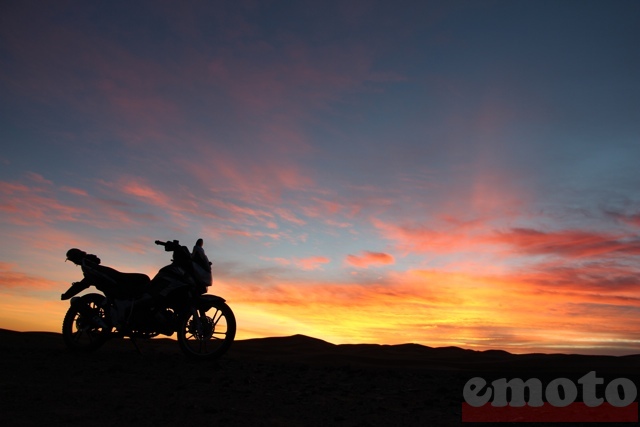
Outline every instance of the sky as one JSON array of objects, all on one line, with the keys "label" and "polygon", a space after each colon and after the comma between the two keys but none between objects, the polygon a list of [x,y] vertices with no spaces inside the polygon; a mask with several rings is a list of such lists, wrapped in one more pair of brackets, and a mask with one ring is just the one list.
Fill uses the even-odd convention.
[{"label": "sky", "polygon": [[238,339],[304,334],[336,343],[418,344],[525,353],[640,354],[640,3],[634,0],[314,1],[171,1],[48,2],[4,0],[0,8],[0,329],[59,332],[68,304],[59,297],[82,274],[64,255],[73,246],[99,256],[104,264],[125,272],[142,272],[152,277],[171,257],[152,242],[176,239],[190,248],[199,237],[213,265],[214,284],[208,292],[225,297],[238,318]]}]

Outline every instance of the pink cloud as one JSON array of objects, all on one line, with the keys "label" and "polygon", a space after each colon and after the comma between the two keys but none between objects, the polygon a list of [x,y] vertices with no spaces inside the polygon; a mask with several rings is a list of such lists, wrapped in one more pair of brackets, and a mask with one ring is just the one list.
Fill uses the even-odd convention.
[{"label": "pink cloud", "polygon": [[358,255],[348,255],[346,258],[346,262],[351,265],[355,267],[362,268],[367,268],[371,266],[390,265],[395,263],[395,258],[391,255],[386,253],[365,251]]},{"label": "pink cloud", "polygon": [[532,292],[536,292],[540,290],[560,292],[577,292],[586,293],[593,292],[632,296],[637,295],[640,290],[640,269],[633,264],[611,260],[600,260],[586,261],[581,259],[579,263],[568,262],[566,258],[553,258],[543,262],[539,262],[524,269],[509,273],[510,280],[527,284],[527,289]]},{"label": "pink cloud", "polygon": [[619,255],[640,255],[640,240],[633,236],[616,235],[580,230],[567,230],[548,232],[533,229],[515,228],[508,231],[495,233],[494,238],[496,242],[504,243],[515,248],[524,253],[531,254],[551,254],[560,255],[571,258]]},{"label": "pink cloud", "polygon": [[[140,214],[150,219],[152,218],[159,219],[163,217],[169,217],[172,223],[177,224],[182,226],[188,222],[188,215],[198,211],[191,201],[191,194],[184,192],[178,192],[171,194],[147,183],[146,180],[137,177],[125,176],[112,181],[99,181],[102,186],[112,192],[115,199],[112,204],[115,209],[119,203],[126,208],[124,215],[131,215],[132,218],[140,218]],[[134,204],[129,205],[121,200],[122,196],[127,196],[147,206],[153,213],[139,213]]]},{"label": "pink cloud", "polygon": [[310,256],[312,257],[300,258],[293,258],[289,259],[280,257],[260,257],[262,259],[275,262],[282,266],[293,266],[300,269],[308,271],[316,270],[321,269],[322,265],[330,263],[332,261],[328,258],[323,256]]},{"label": "pink cloud", "polygon": [[311,257],[295,260],[297,265],[304,270],[315,270],[320,269],[322,265],[330,263],[330,259],[326,257],[322,256],[315,256]]},{"label": "pink cloud", "polygon": [[291,265],[292,261],[288,259],[280,257],[260,257],[261,259],[274,262],[282,266],[287,266]]},{"label": "pink cloud", "polygon": [[122,192],[129,195],[148,201],[155,205],[162,206],[168,206],[168,198],[163,194],[153,189],[149,186],[141,182],[132,180],[127,180],[119,187]]},{"label": "pink cloud", "polygon": [[247,206],[242,206],[236,203],[219,199],[214,198],[204,201],[205,204],[218,208],[227,212],[234,217],[247,217],[257,219],[263,221],[268,222],[272,219],[274,215],[268,211]]},{"label": "pink cloud", "polygon": [[77,196],[87,197],[89,195],[87,191],[85,190],[73,187],[65,186],[60,187],[61,190]]},{"label": "pink cloud", "polygon": [[[282,201],[283,195],[287,192],[306,191],[314,187],[314,181],[311,173],[300,166],[289,156],[280,152],[278,147],[256,147],[254,155],[248,158],[230,149],[217,147],[205,139],[199,139],[193,140],[192,151],[194,155],[193,160],[186,157],[180,161],[181,166],[185,173],[191,175],[196,183],[219,198],[240,201],[247,205],[275,208]],[[256,137],[251,135],[245,135],[249,140]]]},{"label": "pink cloud", "polygon": [[290,209],[280,208],[276,208],[274,211],[278,216],[284,220],[297,225],[302,226],[306,224],[306,221],[300,218]]},{"label": "pink cloud", "polygon": [[632,214],[628,214],[620,212],[608,211],[607,214],[613,218],[619,221],[633,226],[640,227],[640,213]]},{"label": "pink cloud", "polygon": [[382,234],[385,238],[395,242],[399,250],[415,253],[433,252],[438,253],[449,253],[471,249],[480,250],[481,246],[485,244],[488,233],[482,220],[464,221],[459,221],[451,218],[443,220],[432,226],[417,224],[397,224],[373,218],[372,223]]},{"label": "pink cloud", "polygon": [[26,175],[29,180],[38,185],[43,186],[49,186],[53,185],[53,182],[45,178],[41,175],[33,172],[28,172]]},{"label": "pink cloud", "polygon": [[254,239],[268,238],[274,240],[280,240],[282,237],[282,235],[275,233],[269,233],[260,231],[244,229],[230,228],[223,228],[213,231],[213,233],[216,237],[221,235],[235,237],[243,237],[247,238]]},{"label": "pink cloud", "polygon": [[0,262],[0,288],[7,290],[8,289],[20,293],[27,293],[33,291],[45,291],[60,288],[60,283],[41,277],[31,275],[15,269],[15,265],[10,263]]},{"label": "pink cloud", "polygon": [[69,221],[71,222],[80,221],[87,218],[90,210],[82,206],[74,206],[61,201],[56,198],[53,190],[49,188],[49,182],[38,180],[42,184],[46,184],[46,187],[38,186],[30,186],[12,183],[0,182],[0,192],[3,200],[0,206],[0,212],[3,212],[13,224],[20,225],[32,225],[36,222],[41,223],[49,223],[57,221]]},{"label": "pink cloud", "polygon": [[[154,214],[137,211],[132,204],[117,198],[108,199],[95,197],[89,194],[86,190],[57,185],[50,181],[43,178],[34,180],[39,183],[26,185],[21,183],[0,182],[0,194],[2,198],[0,205],[0,212],[9,223],[16,225],[26,225],[33,226],[63,222],[88,224],[100,228],[114,227],[119,228],[130,225],[156,221],[161,218]],[[169,206],[169,202],[160,194],[154,193],[152,189],[136,184],[129,184],[121,194],[126,194],[150,204],[164,203],[162,207]],[[116,187],[112,184],[101,183],[106,187]],[[32,174],[29,179],[33,181]]]},{"label": "pink cloud", "polygon": [[[442,254],[467,251],[522,255],[558,255],[568,259],[590,257],[588,258],[609,257],[622,255],[633,256],[640,256],[640,241],[635,235],[627,233],[614,234],[603,232],[575,229],[552,231],[546,231],[529,228],[512,228],[500,231],[490,220],[479,219],[469,220],[460,220],[454,217],[448,217],[433,221],[432,225],[416,224],[398,224],[377,219],[372,220],[373,225],[379,230],[384,237],[395,242],[398,249],[414,253],[423,253],[430,252]],[[506,247],[510,252],[504,252]]]}]

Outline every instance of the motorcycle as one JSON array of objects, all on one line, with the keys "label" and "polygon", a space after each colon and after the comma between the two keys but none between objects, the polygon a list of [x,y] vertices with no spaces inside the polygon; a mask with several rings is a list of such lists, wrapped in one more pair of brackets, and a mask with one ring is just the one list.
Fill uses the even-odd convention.
[{"label": "motorcycle", "polygon": [[[164,246],[166,252],[172,252],[172,263],[159,270],[154,278],[138,273],[123,273],[103,265],[98,257],[75,248],[67,251],[67,259],[81,267],[84,277],[80,282],[76,282],[61,296],[61,300],[70,300],[70,306],[63,320],[62,333],[65,344],[74,351],[94,351],[112,337],[129,337],[134,344],[137,338],[152,338],[161,334],[170,336],[176,333],[179,346],[184,353],[190,357],[203,360],[216,359],[227,351],[235,339],[236,323],[234,314],[223,298],[205,293],[212,282],[210,266],[202,265],[192,258],[188,249],[175,240],[169,242],[155,241],[157,245]],[[77,295],[91,286],[102,292]]]}]

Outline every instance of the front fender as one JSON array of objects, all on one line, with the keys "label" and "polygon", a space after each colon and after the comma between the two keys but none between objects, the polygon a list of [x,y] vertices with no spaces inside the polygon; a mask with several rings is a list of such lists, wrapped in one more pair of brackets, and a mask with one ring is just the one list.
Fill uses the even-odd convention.
[{"label": "front fender", "polygon": [[193,306],[197,309],[207,309],[211,307],[217,303],[223,303],[227,300],[219,296],[206,294],[193,298]]}]

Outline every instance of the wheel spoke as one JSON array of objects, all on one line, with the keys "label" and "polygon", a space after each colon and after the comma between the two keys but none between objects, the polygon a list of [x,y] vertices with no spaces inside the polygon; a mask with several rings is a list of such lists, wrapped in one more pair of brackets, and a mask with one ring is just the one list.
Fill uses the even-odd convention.
[{"label": "wheel spoke", "polygon": [[[213,321],[214,325],[218,325],[217,324],[220,320],[222,318],[223,314],[221,310],[216,309],[216,313],[214,313],[213,317]],[[219,312],[219,315],[217,319],[216,318],[217,314],[218,315]]]},{"label": "wheel spoke", "polygon": [[234,314],[225,303],[216,303],[206,309],[198,309],[197,313],[187,315],[182,324],[181,332],[178,338],[181,346],[187,355],[201,359],[212,359],[220,356],[228,349],[234,339],[236,326]]}]

